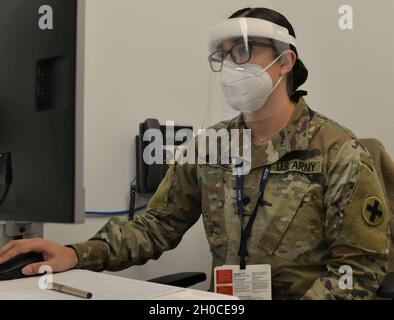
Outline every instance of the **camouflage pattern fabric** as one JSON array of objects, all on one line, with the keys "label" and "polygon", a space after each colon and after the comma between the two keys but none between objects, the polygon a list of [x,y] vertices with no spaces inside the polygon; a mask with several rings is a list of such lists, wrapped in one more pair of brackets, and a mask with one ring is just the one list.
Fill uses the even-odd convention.
[{"label": "camouflage pattern fabric", "polygon": [[394,272],[394,162],[390,156],[381,142],[375,139],[362,139],[361,142],[367,149],[370,153],[374,160],[375,167],[379,178],[385,192],[387,202],[390,210],[391,216],[390,222],[389,251],[389,263],[388,272]]},{"label": "camouflage pattern fabric", "polygon": [[[248,244],[249,255],[246,260],[247,264],[271,264],[272,271],[273,299],[371,299],[387,271],[388,257],[388,233],[389,215],[386,200],[370,155],[351,132],[324,116],[311,111],[302,97],[289,124],[264,146],[252,146],[252,170],[244,179],[244,187],[246,224],[255,204],[263,165],[271,165],[271,172],[264,198],[259,204],[259,209]],[[80,268],[96,270],[119,270],[157,258],[165,251],[176,247],[184,234],[199,218],[202,214],[207,237],[213,257],[213,267],[228,264],[239,264],[240,224],[236,202],[235,177],[227,165],[186,165],[173,164],[150,202],[146,213],[136,216],[133,222],[113,218],[88,242],[72,245],[78,255]],[[341,266],[350,266],[353,271],[353,289],[340,289]],[[241,116],[238,121],[223,122],[216,125],[215,129],[231,129],[244,127]],[[190,252],[190,259],[199,259]]]}]

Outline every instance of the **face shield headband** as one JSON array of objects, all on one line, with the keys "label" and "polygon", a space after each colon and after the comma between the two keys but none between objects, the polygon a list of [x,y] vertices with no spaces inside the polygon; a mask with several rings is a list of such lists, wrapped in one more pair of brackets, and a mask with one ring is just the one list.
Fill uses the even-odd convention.
[{"label": "face shield headband", "polygon": [[243,38],[245,43],[248,43],[249,37],[257,37],[273,39],[284,43],[292,45],[297,48],[295,37],[290,35],[287,29],[272,22],[256,18],[243,17],[243,18],[228,19],[224,22],[220,23],[213,27],[210,34],[209,47],[210,53],[214,52],[224,41],[235,38]]}]

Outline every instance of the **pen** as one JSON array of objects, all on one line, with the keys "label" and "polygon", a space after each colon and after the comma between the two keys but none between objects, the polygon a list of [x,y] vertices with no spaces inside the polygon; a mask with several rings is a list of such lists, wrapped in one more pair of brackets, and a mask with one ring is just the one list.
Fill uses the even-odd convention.
[{"label": "pen", "polygon": [[88,299],[92,298],[93,294],[90,292],[85,291],[75,288],[60,284],[56,283],[52,283],[52,290],[59,292],[76,296],[82,298]]}]

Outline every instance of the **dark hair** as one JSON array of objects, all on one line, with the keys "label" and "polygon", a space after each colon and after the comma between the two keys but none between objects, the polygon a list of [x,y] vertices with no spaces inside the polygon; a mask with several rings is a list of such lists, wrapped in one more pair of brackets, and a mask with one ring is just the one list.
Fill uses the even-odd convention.
[{"label": "dark hair", "polygon": [[[257,18],[272,22],[285,28],[288,30],[290,35],[296,37],[294,30],[291,24],[288,19],[278,12],[267,8],[245,8],[236,12],[228,18],[230,19],[242,17],[246,17]],[[290,49],[296,53],[297,59],[295,64],[292,70],[289,74],[287,78],[287,84],[289,97],[293,100],[298,101],[300,97],[308,94],[304,91],[297,91],[298,88],[305,83],[308,77],[308,71],[304,64],[299,58],[297,50],[294,46],[290,44]],[[279,56],[287,47],[288,49],[288,44],[284,45],[283,43],[273,39],[274,48],[275,46],[275,53]]]}]

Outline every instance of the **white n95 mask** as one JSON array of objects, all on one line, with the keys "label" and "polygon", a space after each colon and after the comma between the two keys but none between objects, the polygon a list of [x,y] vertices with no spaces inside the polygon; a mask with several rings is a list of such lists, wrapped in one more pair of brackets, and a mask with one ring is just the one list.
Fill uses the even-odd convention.
[{"label": "white n95 mask", "polygon": [[260,66],[255,64],[248,64],[238,65],[231,61],[224,60],[221,75],[221,84],[224,95],[225,98],[230,107],[237,111],[248,113],[254,113],[263,107],[271,94],[278,87],[283,78],[283,75],[273,87],[273,82],[271,77],[267,71],[280,59],[283,54],[274,60],[271,64],[264,69]]}]

